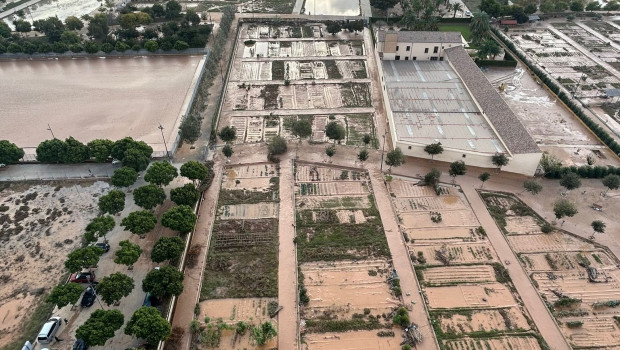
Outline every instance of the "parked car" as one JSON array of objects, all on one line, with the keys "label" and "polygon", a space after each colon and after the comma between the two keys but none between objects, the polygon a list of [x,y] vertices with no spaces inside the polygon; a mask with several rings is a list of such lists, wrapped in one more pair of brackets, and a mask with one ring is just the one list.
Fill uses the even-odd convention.
[{"label": "parked car", "polygon": [[55,335],[58,331],[62,322],[62,318],[56,316],[50,318],[42,327],[37,337],[37,341],[41,344],[50,344],[54,339]]},{"label": "parked car", "polygon": [[90,286],[86,289],[81,301],[81,306],[84,307],[89,307],[93,305],[96,298],[96,289]]},{"label": "parked car", "polygon": [[94,282],[95,280],[95,273],[91,271],[87,271],[85,272],[81,272],[72,274],[70,278],[70,282],[79,283],[85,283]]},{"label": "parked car", "polygon": [[98,242],[91,245],[98,247],[102,249],[107,253],[109,251],[110,247],[111,246],[107,243],[102,242]]},{"label": "parked car", "polygon": [[144,299],[143,304],[143,306],[157,306],[161,304],[160,300],[153,296],[149,293],[147,292]]},{"label": "parked car", "polygon": [[121,161],[117,159],[113,159],[111,163],[114,165],[122,163],[121,162]]},{"label": "parked car", "polygon": [[82,339],[77,339],[73,345],[72,350],[86,350],[88,347]]},{"label": "parked car", "polygon": [[465,16],[469,17],[473,15],[472,14],[470,11],[466,11],[465,14]]},{"label": "parked car", "polygon": [[0,163],[0,168],[2,168],[6,167],[6,164],[4,164]]}]

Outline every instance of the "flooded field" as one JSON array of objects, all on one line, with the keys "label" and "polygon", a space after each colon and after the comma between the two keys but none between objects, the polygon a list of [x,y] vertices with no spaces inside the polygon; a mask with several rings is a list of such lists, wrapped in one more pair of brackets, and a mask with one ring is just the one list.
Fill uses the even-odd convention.
[{"label": "flooded field", "polygon": [[331,15],[354,16],[360,15],[360,5],[359,0],[307,0],[304,5],[306,14],[319,15]]},{"label": "flooded field", "polygon": [[[48,122],[57,138],[64,139],[71,136],[85,143],[93,139],[104,138],[114,140],[129,136],[146,142],[152,146],[155,152],[164,150],[161,133],[158,127],[161,122],[169,148],[178,133],[178,123],[183,112],[182,107],[192,86],[192,81],[202,56],[183,56],[179,57],[150,57],[25,61],[0,61],[0,88],[3,92],[2,105],[0,112],[0,139],[7,139],[24,148],[27,154],[32,154],[39,143],[51,137],[47,127]],[[29,132],[22,132],[27,127]]]},{"label": "flooded field", "polygon": [[[535,212],[514,197],[492,192],[481,192],[489,210],[495,212],[498,225],[508,237],[508,240],[542,297],[546,302],[566,338],[574,348],[583,348],[593,346],[597,348],[615,348],[620,340],[620,328],[618,322],[620,318],[620,270],[617,264],[617,259],[600,246],[581,238],[569,235],[558,229],[548,233],[533,232],[532,223],[543,226],[544,222]],[[529,218],[522,221],[523,225],[515,225],[515,218]],[[502,217],[507,222],[513,222],[510,226],[503,224]]]}]

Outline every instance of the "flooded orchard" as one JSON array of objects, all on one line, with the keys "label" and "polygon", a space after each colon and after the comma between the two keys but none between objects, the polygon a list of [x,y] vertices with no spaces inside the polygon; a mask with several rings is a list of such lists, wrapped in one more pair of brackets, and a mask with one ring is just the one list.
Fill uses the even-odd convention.
[{"label": "flooded orchard", "polygon": [[193,78],[197,71],[202,56],[177,56],[173,57],[137,57],[127,58],[47,60],[36,61],[28,60],[0,61],[0,90],[4,92],[0,112],[0,139],[8,139],[26,149],[26,153],[34,153],[33,148],[52,135],[47,129],[49,123],[56,137],[62,139],[73,136],[83,142],[103,138],[115,140],[127,136],[147,142],[157,151],[163,151],[162,137],[158,127],[161,122],[167,142],[173,141],[177,134],[177,123],[188,94],[192,88]]}]

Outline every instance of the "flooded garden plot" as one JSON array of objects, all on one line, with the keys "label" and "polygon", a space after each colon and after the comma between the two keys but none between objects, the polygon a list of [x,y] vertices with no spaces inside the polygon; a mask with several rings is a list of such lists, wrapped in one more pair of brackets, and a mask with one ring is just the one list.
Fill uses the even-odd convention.
[{"label": "flooded garden plot", "polygon": [[542,226],[546,224],[537,214],[515,197],[499,193],[481,192],[482,196],[492,216],[507,235],[512,248],[517,254],[536,287],[559,324],[563,333],[574,348],[594,347],[604,348],[617,346],[620,339],[620,276],[617,259],[602,247],[577,236],[570,235],[551,226],[549,233],[531,233],[531,225],[525,225],[522,233],[517,227],[509,231],[503,229],[509,219],[514,216],[529,217]]},{"label": "flooded garden plot", "polygon": [[620,52],[607,42],[599,38],[578,25],[570,22],[560,22],[558,23],[553,23],[552,26],[579,44],[616,69],[620,68],[620,61],[618,60]]},{"label": "flooded garden plot", "polygon": [[[0,343],[5,345],[22,338],[20,347],[26,339],[31,339],[37,334],[25,334],[37,331],[51,313],[53,305],[42,302],[54,285],[67,276],[63,263],[69,252],[82,246],[83,229],[99,212],[96,203],[97,198],[107,192],[110,188],[109,184],[102,182],[84,181],[80,182],[57,181],[53,182],[17,182],[0,184],[0,239],[1,243],[0,254],[0,318]],[[40,278],[43,273],[47,278]]]},{"label": "flooded garden plot", "polygon": [[243,62],[247,62],[249,58],[259,60],[273,58],[296,58],[319,57],[360,56],[364,56],[363,40],[323,40],[301,41],[293,41],[289,40],[283,41],[278,41],[272,39],[269,41],[262,41],[246,40],[240,53]]},{"label": "flooded garden plot", "polygon": [[[279,184],[277,167],[270,163],[239,165],[225,168],[218,203],[217,215],[213,226],[200,298],[201,302],[201,316],[206,318],[202,330],[200,343],[202,348],[234,349],[256,347],[252,327],[260,327],[267,322],[277,329],[270,317],[275,315],[278,305],[277,301],[278,235],[278,218]],[[274,337],[268,343],[272,347],[278,345]]]},{"label": "flooded garden plot", "polygon": [[612,40],[613,42],[620,43],[620,29],[604,21],[586,21],[581,23],[603,35],[608,38]]},{"label": "flooded garden plot", "polygon": [[485,230],[481,227],[466,198],[453,186],[439,186],[438,192],[414,179],[393,178],[389,185],[394,208],[398,217],[401,230],[408,248],[421,289],[424,300],[427,304],[435,333],[442,348],[449,349],[513,349],[533,349],[540,348],[536,329],[528,316],[505,268],[498,261],[497,254],[486,238]]},{"label": "flooded garden plot", "polygon": [[325,349],[358,348],[345,341],[352,338],[366,339],[363,344],[357,339],[353,343],[367,349],[370,344],[378,349],[396,349],[401,342],[400,329],[393,325],[392,318],[395,310],[402,304],[399,283],[395,282],[389,250],[378,211],[373,198],[368,173],[361,169],[344,169],[296,162],[295,168],[296,238],[299,266],[299,279],[303,341],[305,349]]},{"label": "flooded garden plot", "polygon": [[[328,41],[336,41],[340,40],[345,41],[359,42],[352,45],[357,48],[362,48],[362,39],[359,33],[351,33],[347,31],[343,31],[335,35],[329,34],[326,29],[326,24],[318,22],[317,23],[301,22],[283,22],[279,26],[272,23],[256,23],[244,24],[239,33],[239,38],[243,39],[260,40],[287,39],[287,41],[296,41],[294,39],[304,39],[307,41],[310,39],[322,39]],[[362,56],[364,51],[358,51]]]},{"label": "flooded garden plot", "polygon": [[309,139],[313,142],[317,143],[330,141],[325,134],[325,126],[330,122],[335,121],[344,127],[346,132],[344,141],[343,139],[339,144],[359,146],[364,145],[363,139],[365,135],[370,135],[372,139],[371,145],[377,147],[377,141],[374,136],[375,132],[373,114],[365,113],[351,114],[313,115],[294,115],[280,116],[276,115],[262,116],[234,116],[230,117],[230,126],[234,126],[237,131],[237,135],[236,143],[247,143],[268,141],[273,137],[278,135],[287,139],[295,139],[292,130],[293,122],[300,120],[307,120],[312,126],[312,133]]},{"label": "flooded garden plot", "polygon": [[231,81],[237,81],[286,80],[291,81],[304,80],[345,79],[363,79],[368,78],[365,62],[361,60],[312,60],[297,61],[278,60],[269,62],[263,62],[243,61],[239,70],[235,70],[231,76]]}]

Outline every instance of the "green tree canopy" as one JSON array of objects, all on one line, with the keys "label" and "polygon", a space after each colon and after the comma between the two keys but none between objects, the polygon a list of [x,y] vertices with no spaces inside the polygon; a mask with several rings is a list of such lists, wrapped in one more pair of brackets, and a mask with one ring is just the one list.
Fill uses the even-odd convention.
[{"label": "green tree canopy", "polygon": [[443,153],[443,149],[444,151],[442,144],[439,142],[431,144],[430,144],[424,147],[424,151],[428,154],[432,156],[430,157],[433,159],[435,155]]},{"label": "green tree canopy", "polygon": [[147,233],[153,230],[157,222],[157,217],[152,212],[145,210],[131,212],[127,217],[126,217],[121,221],[121,225],[127,230],[135,234],[142,235]]},{"label": "green tree canopy", "polygon": [[364,134],[364,135],[362,140],[366,147],[367,146],[369,145],[369,144],[372,140],[372,138],[370,134]]},{"label": "green tree canopy", "polygon": [[585,8],[586,11],[596,11],[600,10],[601,6],[597,1],[592,1],[587,4]]},{"label": "green tree canopy", "polygon": [[620,186],[620,176],[614,174],[610,174],[610,175],[605,176],[602,180],[603,185],[609,189],[607,190],[615,190],[619,188]]},{"label": "green tree canopy", "polygon": [[509,163],[509,159],[507,157],[504,153],[496,153],[496,154],[492,156],[492,164],[493,164],[499,169]]},{"label": "green tree canopy", "polygon": [[170,163],[166,161],[158,161],[152,163],[150,167],[147,170],[144,179],[148,182],[160,186],[165,186],[169,184],[174,178],[178,176],[178,172],[176,168]]},{"label": "green tree canopy", "polygon": [[327,21],[326,26],[327,31],[331,34],[334,35],[338,33],[342,30],[342,24],[338,21]]},{"label": "green tree canopy", "polygon": [[584,9],[584,4],[580,1],[573,1],[570,3],[570,7],[571,11],[576,12],[582,12]]},{"label": "green tree canopy", "polygon": [[255,342],[260,346],[266,345],[265,344],[277,335],[277,330],[271,322],[267,321],[263,323],[252,327],[251,331],[251,335]]},{"label": "green tree canopy", "polygon": [[158,269],[152,270],[147,274],[142,283],[142,288],[144,292],[149,292],[154,296],[160,298],[166,296],[176,295],[177,296],[181,294],[183,290],[183,281],[184,277],[182,272],[171,266],[165,266]]},{"label": "green tree canopy", "polygon": [[279,136],[275,136],[270,140],[268,144],[268,148],[269,154],[273,155],[277,155],[286,153],[287,149],[287,145],[285,140],[283,138]]},{"label": "green tree canopy", "polygon": [[154,52],[158,50],[159,48],[157,41],[153,40],[147,40],[144,44],[144,48],[150,52]]},{"label": "green tree canopy", "polygon": [[155,346],[160,341],[167,339],[171,332],[171,326],[167,320],[161,316],[160,312],[154,307],[141,307],[134,313],[125,328],[125,334],[129,335],[133,335],[139,338],[146,340],[150,345]]},{"label": "green tree canopy", "polygon": [[55,305],[59,308],[63,307],[70,304],[76,304],[84,290],[84,288],[80,284],[74,283],[67,283],[58,285],[53,289],[47,298],[46,301]]},{"label": "green tree canopy", "polygon": [[571,217],[578,213],[578,211],[575,204],[566,199],[562,198],[555,201],[553,209],[555,215],[558,220],[564,217]]},{"label": "green tree canopy", "polygon": [[72,30],[81,30],[84,26],[84,22],[77,17],[73,16],[68,16],[65,20],[65,25],[67,29]]},{"label": "green tree canopy", "polygon": [[36,155],[37,161],[45,163],[61,163],[63,159],[64,155],[66,151],[66,147],[65,143],[61,140],[55,138],[51,140],[46,140],[42,142],[37,146],[36,151]]},{"label": "green tree canopy", "polygon": [[399,1],[400,0],[370,0],[370,4],[371,6],[384,11],[395,6]]},{"label": "green tree canopy", "polygon": [[[200,128],[203,118],[199,115],[191,114],[183,119],[179,128],[179,132],[182,140],[186,142],[193,143],[198,140],[201,134]],[[175,46],[176,49],[176,43]]]},{"label": "green tree canopy", "polygon": [[195,11],[191,9],[187,9],[186,11],[185,18],[186,20],[194,25],[196,25],[200,24],[200,17]]},{"label": "green tree canopy", "polygon": [[368,159],[369,155],[368,151],[365,149],[361,149],[357,156],[357,157],[360,162],[364,162]]},{"label": "green tree canopy", "polygon": [[563,175],[560,181],[560,185],[564,187],[568,190],[572,190],[580,187],[581,185],[581,181],[579,176],[575,173],[571,172],[567,172],[567,173]]},{"label": "green tree canopy", "polygon": [[604,233],[606,228],[606,224],[603,221],[599,220],[594,220],[596,221],[592,221],[591,225],[593,229],[596,233]]},{"label": "green tree canopy", "polygon": [[481,188],[483,187],[485,182],[489,180],[491,176],[491,174],[487,172],[482,172],[478,177],[478,178],[482,183]]},{"label": "green tree canopy", "polygon": [[167,2],[165,6],[165,17],[168,19],[173,19],[179,17],[182,10],[182,8],[178,1],[170,0],[172,1]]},{"label": "green tree canopy", "polygon": [[185,242],[179,237],[160,237],[155,243],[151,252],[151,259],[153,262],[160,263],[164,261],[169,260],[174,261],[180,257],[185,247]]},{"label": "green tree canopy", "polygon": [[108,215],[93,218],[90,222],[86,227],[84,236],[87,242],[91,243],[97,241],[101,237],[105,238],[106,234],[110,232],[115,226],[115,222],[112,216]]},{"label": "green tree canopy", "polygon": [[124,209],[125,203],[125,193],[119,190],[111,190],[108,194],[101,196],[98,203],[99,208],[102,213],[108,213],[113,215],[119,213]]},{"label": "green tree canopy", "polygon": [[208,170],[206,166],[202,163],[197,161],[189,161],[185,163],[180,167],[180,174],[185,177],[191,180],[196,181],[196,180],[201,181],[205,179],[208,174]]},{"label": "green tree canopy", "polygon": [[104,139],[97,139],[90,141],[87,145],[90,155],[95,158],[96,162],[105,162],[110,156],[111,152],[114,142],[110,140]]},{"label": "green tree canopy", "polygon": [[120,272],[116,272],[102,279],[97,286],[97,293],[108,306],[119,301],[130,294],[134,287],[134,279]]},{"label": "green tree canopy", "polygon": [[159,187],[153,183],[148,185],[142,186],[134,190],[133,195],[135,204],[145,209],[149,210],[163,203],[166,199],[166,195],[164,189]]},{"label": "green tree canopy", "polygon": [[89,246],[77,249],[69,253],[64,265],[71,273],[79,272],[83,269],[91,267],[97,265],[101,255],[104,253],[104,250],[98,247],[94,246]]},{"label": "green tree canopy", "polygon": [[336,149],[334,145],[330,145],[326,148],[325,152],[327,156],[331,158],[332,157],[335,155],[336,151]]},{"label": "green tree canopy", "polygon": [[0,164],[14,164],[18,162],[25,154],[22,148],[17,147],[14,143],[12,143],[7,140],[0,140]]},{"label": "green tree canopy", "polygon": [[228,126],[224,126],[220,131],[218,135],[222,141],[226,142],[230,142],[235,140],[236,136],[236,131],[235,127]]},{"label": "green tree canopy", "polygon": [[226,144],[222,149],[222,151],[223,155],[227,158],[229,158],[234,154],[234,150],[233,149],[230,145]]},{"label": "green tree canopy", "polygon": [[187,233],[192,231],[197,220],[197,216],[193,212],[192,208],[186,205],[180,205],[172,208],[162,215],[161,221],[162,225],[176,231],[178,231],[183,234]]},{"label": "green tree canopy", "polygon": [[147,169],[150,159],[145,156],[143,152],[135,148],[131,148],[126,151],[123,158],[122,162],[123,166],[131,167],[138,172]]},{"label": "green tree canopy", "polygon": [[194,206],[200,197],[200,193],[193,184],[189,183],[181,187],[175,188],[170,191],[171,200],[178,205],[186,205],[192,207]]},{"label": "green tree canopy", "polygon": [[99,13],[94,15],[92,19],[89,21],[87,35],[97,40],[102,41],[107,37],[109,31],[107,15],[103,13]]},{"label": "green tree canopy", "polygon": [[111,178],[111,184],[118,187],[127,187],[132,185],[136,182],[138,177],[138,173],[132,168],[124,166],[115,170],[113,175]]},{"label": "green tree canopy", "polygon": [[525,180],[523,184],[525,190],[535,195],[542,191],[543,187],[541,184],[536,181],[532,180]]},{"label": "green tree canopy", "polygon": [[309,137],[312,133],[312,127],[311,123],[307,120],[306,119],[302,119],[294,122],[292,126],[292,131],[293,135],[302,139]]},{"label": "green tree canopy", "polygon": [[405,163],[405,159],[404,155],[399,147],[398,147],[393,150],[387,153],[385,162],[390,168],[390,170],[392,166],[397,167]]},{"label": "green tree canopy", "polygon": [[475,13],[470,23],[470,27],[472,40],[476,45],[486,40],[489,36],[489,32],[490,28],[489,23],[490,19],[488,15],[484,12],[478,12],[480,13]]},{"label": "green tree canopy", "polygon": [[70,137],[65,140],[65,153],[63,156],[61,161],[64,163],[82,163],[90,158],[88,147],[79,141],[74,139],[73,137]]},{"label": "green tree canopy", "polygon": [[80,326],[76,331],[76,338],[81,339],[85,342],[87,346],[104,346],[108,339],[112,338],[117,330],[121,328],[124,323],[124,316],[120,311],[115,309],[111,310],[104,310],[98,309],[93,312],[85,323]]},{"label": "green tree canopy", "polygon": [[393,323],[402,327],[408,327],[410,323],[410,320],[407,309],[403,307],[400,307],[397,311],[393,318]]},{"label": "green tree canopy", "polygon": [[491,39],[486,39],[488,40],[483,41],[478,49],[477,54],[478,57],[482,59],[486,59],[488,56],[492,56],[492,59],[495,59],[496,56],[501,53],[501,48],[497,42],[495,40]]},{"label": "green tree canopy", "polygon": [[136,263],[140,256],[142,252],[142,250],[139,245],[131,243],[129,240],[124,240],[118,243],[121,248],[122,249],[116,250],[114,262],[118,264],[126,265],[127,266],[131,266]]},{"label": "green tree canopy", "polygon": [[153,151],[152,147],[148,146],[145,142],[141,141],[136,141],[129,137],[124,138],[116,141],[113,146],[111,150],[111,154],[113,158],[123,161],[125,157],[128,150],[133,149],[139,150],[145,157],[150,159]]},{"label": "green tree canopy", "polygon": [[344,139],[346,135],[346,131],[344,127],[340,124],[334,121],[332,121],[326,125],[325,130],[326,136],[330,139],[335,141],[333,142],[339,141]]},{"label": "green tree canopy", "polygon": [[467,169],[465,163],[462,161],[455,161],[450,164],[449,172],[450,173],[448,174],[454,178],[457,176],[466,174]]},{"label": "green tree canopy", "polygon": [[428,186],[435,187],[435,188],[438,186],[441,174],[441,173],[442,172],[437,169],[433,168],[424,176],[424,184]]}]

